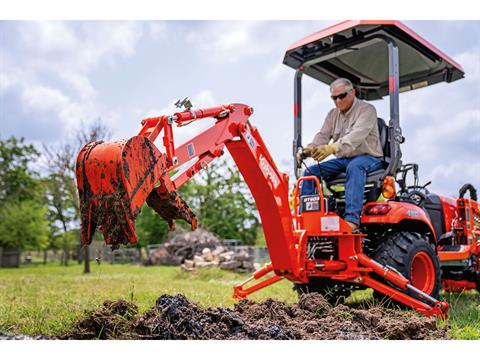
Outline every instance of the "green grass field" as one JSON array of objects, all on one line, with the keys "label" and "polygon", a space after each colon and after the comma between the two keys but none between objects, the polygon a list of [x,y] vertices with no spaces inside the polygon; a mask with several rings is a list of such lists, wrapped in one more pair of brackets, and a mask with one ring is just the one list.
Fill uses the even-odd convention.
[{"label": "green grass field", "polygon": [[[52,335],[61,334],[71,327],[74,321],[82,317],[85,310],[90,310],[99,306],[107,299],[124,299],[136,302],[141,312],[154,305],[156,299],[161,295],[182,293],[188,298],[202,306],[233,306],[234,302],[231,297],[233,285],[245,280],[250,274],[238,274],[217,269],[206,269],[193,273],[184,273],[177,267],[147,267],[131,265],[91,264],[91,274],[82,274],[82,266],[76,265],[65,267],[54,264],[25,266],[18,269],[0,269],[0,330],[12,333],[34,335]],[[447,294],[443,295],[450,304],[450,316],[447,322],[451,327],[453,336],[458,339],[480,339],[480,295],[472,291],[464,294]],[[259,301],[269,297],[290,303],[296,302],[296,295],[288,281],[284,280],[250,296],[252,300]],[[371,291],[355,292],[350,302],[361,302],[369,299]]]}]

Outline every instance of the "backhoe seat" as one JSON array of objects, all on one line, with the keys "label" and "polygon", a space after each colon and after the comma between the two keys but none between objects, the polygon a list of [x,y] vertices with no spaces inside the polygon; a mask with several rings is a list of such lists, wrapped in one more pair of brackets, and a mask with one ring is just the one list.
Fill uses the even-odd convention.
[{"label": "backhoe seat", "polygon": [[[390,153],[390,143],[388,127],[382,118],[377,118],[377,123],[379,131],[379,137],[384,156],[382,160],[382,168],[367,174],[365,190],[365,195],[367,202],[374,201],[377,199],[381,191],[381,187],[386,170],[391,160]],[[334,193],[336,198],[344,198],[344,191],[335,191],[330,187],[337,185],[344,185],[346,178],[346,173],[342,172],[334,178],[326,179],[327,188]]]}]

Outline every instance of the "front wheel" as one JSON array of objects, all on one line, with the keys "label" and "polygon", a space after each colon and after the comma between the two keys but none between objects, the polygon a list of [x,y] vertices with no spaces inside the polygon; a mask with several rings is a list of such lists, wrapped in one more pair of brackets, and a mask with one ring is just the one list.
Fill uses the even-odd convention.
[{"label": "front wheel", "polygon": [[[389,234],[385,240],[379,245],[374,254],[373,259],[384,265],[391,266],[397,270],[404,276],[411,281],[412,286],[437,299],[438,299],[441,283],[441,274],[440,263],[434,247],[428,240],[427,236],[415,232],[402,231]],[[383,302],[385,301],[385,295],[375,291],[373,296]],[[412,296],[420,299],[417,295],[409,294]]]}]

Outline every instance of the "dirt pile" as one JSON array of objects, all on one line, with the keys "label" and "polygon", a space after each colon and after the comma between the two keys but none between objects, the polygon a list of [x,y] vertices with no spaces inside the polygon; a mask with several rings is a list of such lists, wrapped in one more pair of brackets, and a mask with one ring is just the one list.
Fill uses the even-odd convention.
[{"label": "dirt pile", "polygon": [[448,328],[438,328],[434,318],[427,318],[411,311],[387,309],[379,306],[368,309],[355,309],[342,305],[332,307],[320,294],[303,294],[297,304],[289,305],[270,299],[258,303],[247,300],[243,300],[236,304],[234,309],[224,308],[203,308],[190,301],[180,294],[175,296],[163,295],[157,299],[155,307],[143,314],[139,314],[136,305],[122,300],[114,302],[106,301],[102,308],[89,314],[83,319],[76,323],[74,329],[62,338],[75,339],[195,339],[201,340],[248,339],[279,340],[300,339],[447,339]]}]

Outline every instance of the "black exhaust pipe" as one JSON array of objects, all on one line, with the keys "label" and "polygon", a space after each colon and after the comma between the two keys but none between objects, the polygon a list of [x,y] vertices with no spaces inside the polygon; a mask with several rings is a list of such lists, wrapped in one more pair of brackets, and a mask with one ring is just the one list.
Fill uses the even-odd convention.
[{"label": "black exhaust pipe", "polygon": [[463,198],[467,190],[469,191],[470,195],[470,199],[474,201],[477,201],[477,192],[474,186],[468,183],[467,183],[460,188],[459,193],[459,198]]}]

